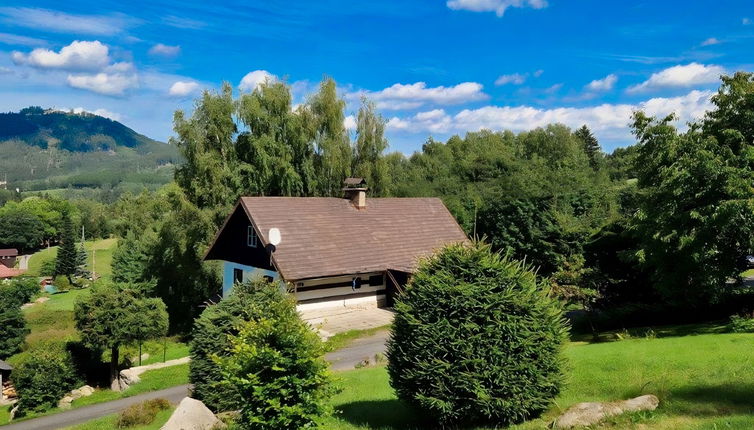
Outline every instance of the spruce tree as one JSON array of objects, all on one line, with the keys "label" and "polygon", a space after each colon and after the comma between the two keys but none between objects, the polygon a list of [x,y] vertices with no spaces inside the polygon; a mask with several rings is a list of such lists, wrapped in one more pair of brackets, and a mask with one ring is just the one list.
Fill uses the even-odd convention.
[{"label": "spruce tree", "polygon": [[586,124],[581,127],[573,134],[579,139],[580,139],[583,145],[584,151],[589,159],[590,166],[595,169],[597,168],[599,153],[602,151],[598,141]]},{"label": "spruce tree", "polygon": [[64,275],[72,282],[72,276],[76,274],[77,260],[77,256],[78,252],[76,248],[75,233],[70,215],[67,211],[62,214],[62,224],[61,241],[58,249],[55,267],[55,276]]},{"label": "spruce tree", "polygon": [[125,237],[119,241],[114,253],[111,265],[112,269],[112,277],[113,281],[121,283],[136,283],[144,281],[144,273],[148,258],[140,243],[130,229]]}]

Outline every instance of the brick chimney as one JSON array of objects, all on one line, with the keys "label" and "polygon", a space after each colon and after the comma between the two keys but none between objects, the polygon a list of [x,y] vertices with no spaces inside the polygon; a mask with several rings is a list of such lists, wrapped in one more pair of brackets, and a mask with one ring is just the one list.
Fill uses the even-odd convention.
[{"label": "brick chimney", "polygon": [[362,178],[347,178],[344,182],[344,198],[349,199],[356,209],[366,209],[366,190],[367,192],[366,181]]}]

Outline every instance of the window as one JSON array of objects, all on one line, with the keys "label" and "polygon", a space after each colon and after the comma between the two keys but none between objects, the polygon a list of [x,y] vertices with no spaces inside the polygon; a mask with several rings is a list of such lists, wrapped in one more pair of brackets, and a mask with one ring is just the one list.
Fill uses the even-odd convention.
[{"label": "window", "polygon": [[235,284],[242,283],[243,281],[243,271],[240,269],[235,268],[234,270],[233,268],[233,283]]},{"label": "window", "polygon": [[247,229],[247,246],[256,248],[257,247],[258,239],[256,232],[253,226],[249,225]]},{"label": "window", "polygon": [[362,282],[360,277],[356,277],[352,279],[352,290],[360,289],[362,285]]},{"label": "window", "polygon": [[382,275],[374,275],[369,277],[369,285],[372,286],[380,286],[384,284],[384,280]]}]

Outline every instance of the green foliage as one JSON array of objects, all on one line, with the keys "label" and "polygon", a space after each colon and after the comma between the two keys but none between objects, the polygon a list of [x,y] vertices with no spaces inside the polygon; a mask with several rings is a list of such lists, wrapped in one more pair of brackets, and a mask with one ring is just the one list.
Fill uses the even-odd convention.
[{"label": "green foliage", "polygon": [[240,409],[243,402],[239,394],[232,385],[222,384],[223,376],[215,358],[227,356],[230,352],[231,344],[228,337],[239,334],[238,328],[246,321],[262,319],[267,314],[267,310],[275,301],[279,300],[279,294],[260,280],[256,280],[235,286],[231,295],[214,305],[207,307],[195,321],[190,342],[190,380],[194,387],[192,396],[204,402],[213,411],[224,411]]},{"label": "green foliage", "polygon": [[0,359],[5,359],[19,352],[24,343],[26,337],[30,332],[23,314],[18,306],[8,306],[3,302],[3,307],[0,311]]},{"label": "green foliage", "polygon": [[128,232],[125,237],[119,241],[112,258],[112,281],[119,283],[135,283],[145,281],[145,271],[148,258],[146,253],[143,249],[142,243],[138,241],[132,230]]},{"label": "green foliage", "polygon": [[750,100],[754,90],[754,75],[739,73],[732,78],[726,78],[713,101],[715,108],[701,124],[692,124],[686,133],[679,133],[671,124],[672,116],[661,119],[650,118],[641,113],[634,114],[633,129],[641,145],[636,163],[639,191],[639,208],[634,223],[641,239],[640,259],[651,269],[653,282],[666,300],[681,306],[705,306],[710,302],[717,302],[725,293],[725,282],[740,273],[739,258],[754,249],[754,173],[752,169],[754,149],[750,135],[750,124],[740,123],[741,116],[754,115],[745,111],[752,108]]},{"label": "green foliage", "polygon": [[567,335],[567,327],[558,302],[548,296],[546,289],[522,263],[502,257],[485,244],[478,242],[470,245],[450,245],[422,264],[395,306],[396,315],[387,351],[391,384],[399,397],[426,412],[442,426],[473,422],[508,425],[534,417],[546,409],[560,391],[563,381],[561,349]]},{"label": "green foliage", "polygon": [[55,276],[62,275],[68,277],[70,282],[77,271],[78,253],[76,246],[76,237],[74,227],[69,213],[64,211],[62,221],[61,243],[58,248],[55,266]]},{"label": "green foliage", "polygon": [[58,275],[54,277],[53,281],[53,285],[60,291],[68,291],[72,288],[73,284],[72,283],[68,278],[68,277],[62,275]]},{"label": "green foliage", "polygon": [[165,304],[159,298],[144,298],[141,293],[142,289],[137,286],[124,284],[94,286],[90,294],[79,298],[74,305],[75,324],[84,344],[93,349],[110,349],[111,359],[111,380],[116,379],[120,346],[160,337],[166,334],[168,326],[168,315],[165,309]]},{"label": "green foliage", "polygon": [[584,125],[573,133],[579,139],[580,139],[583,145],[583,149],[589,160],[590,165],[594,168],[597,169],[601,160],[602,151],[598,141],[586,124]]},{"label": "green foliage", "polygon": [[730,317],[730,321],[728,325],[728,330],[734,333],[754,333],[754,318],[752,318],[752,315],[733,315]]},{"label": "green foliage", "polygon": [[30,302],[40,291],[39,283],[36,278],[24,276],[16,278],[0,281],[0,301],[3,305],[3,308],[8,307],[8,308],[19,307],[24,304]]},{"label": "green foliage", "polygon": [[116,424],[116,428],[125,428],[134,427],[140,425],[146,425],[152,423],[160,411],[172,408],[170,401],[160,398],[149,400],[136,404],[130,406],[118,414]]},{"label": "green foliage", "polygon": [[15,248],[22,252],[34,249],[41,245],[44,235],[44,225],[35,215],[21,210],[5,210],[0,212],[0,247],[5,248]]},{"label": "green foliage", "polygon": [[236,424],[239,429],[297,429],[313,427],[318,418],[330,410],[328,401],[332,391],[327,364],[324,360],[322,343],[318,337],[298,315],[294,299],[274,284],[258,283],[258,288],[269,289],[272,300],[268,303],[265,313],[241,325],[239,333],[230,337],[230,355],[217,358],[224,380],[242,399],[241,412]]},{"label": "green foliage", "polygon": [[365,178],[372,195],[377,196],[384,196],[389,194],[389,176],[388,165],[383,154],[389,145],[384,135],[386,121],[375,109],[375,104],[363,98],[361,107],[358,112],[357,121],[356,139],[353,150],[353,166],[352,171],[354,176]]},{"label": "green foliage", "polygon": [[56,406],[59,400],[79,382],[70,355],[59,345],[50,345],[35,349],[33,354],[26,355],[23,361],[17,365],[13,372],[13,381],[19,397],[19,406],[22,413],[45,410]]}]

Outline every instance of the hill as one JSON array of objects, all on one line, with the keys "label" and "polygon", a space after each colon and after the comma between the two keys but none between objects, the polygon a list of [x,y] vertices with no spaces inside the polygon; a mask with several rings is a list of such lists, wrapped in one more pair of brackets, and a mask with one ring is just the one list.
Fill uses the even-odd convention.
[{"label": "hill", "polygon": [[173,166],[180,161],[180,155],[175,147],[149,138],[114,120],[85,112],[80,113],[46,110],[39,107],[29,107],[18,112],[0,113],[0,180],[7,180],[9,189],[19,188],[22,192],[50,192],[72,197],[78,196],[106,200],[127,191],[137,192],[143,188],[154,189],[172,180]]}]

